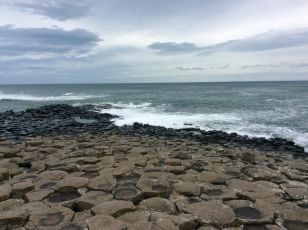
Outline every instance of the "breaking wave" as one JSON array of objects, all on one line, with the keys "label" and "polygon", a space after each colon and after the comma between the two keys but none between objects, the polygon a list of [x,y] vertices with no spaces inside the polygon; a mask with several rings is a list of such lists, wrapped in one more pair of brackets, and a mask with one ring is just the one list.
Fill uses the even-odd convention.
[{"label": "breaking wave", "polygon": [[115,119],[115,124],[119,126],[130,125],[136,122],[169,128],[173,128],[177,129],[190,127],[195,128],[199,128],[203,130],[221,130],[230,133],[235,132],[242,135],[247,135],[251,137],[266,137],[264,138],[279,137],[292,140],[299,145],[305,147],[306,151],[308,150],[308,134],[297,131],[290,128],[272,125],[268,125],[257,122],[252,122],[251,114],[233,113],[197,113],[171,112],[167,112],[168,105],[153,106],[152,104],[147,102],[141,103],[120,103],[108,103],[114,106],[109,109],[103,109],[102,111],[120,116],[120,118]]},{"label": "breaking wave", "polygon": [[0,100],[11,101],[67,101],[84,100],[94,98],[104,98],[108,96],[106,95],[86,95],[70,93],[65,93],[61,95],[51,96],[39,96],[23,94],[8,94],[0,92]]}]

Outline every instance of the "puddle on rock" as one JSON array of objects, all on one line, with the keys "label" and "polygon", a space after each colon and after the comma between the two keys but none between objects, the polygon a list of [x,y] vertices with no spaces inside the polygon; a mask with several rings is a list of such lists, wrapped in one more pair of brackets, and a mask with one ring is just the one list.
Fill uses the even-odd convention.
[{"label": "puddle on rock", "polygon": [[48,202],[53,203],[59,203],[68,201],[76,199],[80,197],[81,196],[75,193],[66,192],[60,193],[61,192],[57,192],[52,194],[47,198],[47,200]]},{"label": "puddle on rock", "polygon": [[262,216],[260,211],[252,207],[239,207],[241,208],[236,208],[233,210],[234,212],[238,218],[247,219],[261,219]]}]

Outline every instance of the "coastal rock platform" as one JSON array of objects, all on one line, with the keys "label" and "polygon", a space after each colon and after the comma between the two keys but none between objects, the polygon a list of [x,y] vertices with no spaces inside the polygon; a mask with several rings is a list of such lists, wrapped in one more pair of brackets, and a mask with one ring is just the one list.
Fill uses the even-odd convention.
[{"label": "coastal rock platform", "polygon": [[[0,152],[0,230],[35,230],[48,229],[57,230],[152,229],[177,229],[181,230],[198,229],[203,230],[226,229],[263,229],[274,230],[278,229],[303,230],[308,229],[308,161],[304,151],[293,143],[285,140],[268,140],[255,143],[250,139],[241,144],[241,136],[228,134],[217,131],[208,132],[197,130],[175,130],[138,124],[133,126],[117,127],[111,121],[112,115],[89,112],[83,108],[73,108],[60,105],[52,107],[44,107],[42,111],[50,111],[57,116],[58,122],[53,126],[52,118],[36,109],[31,117],[26,112],[20,113],[10,112],[10,118],[0,114],[0,121],[4,122],[1,127]],[[42,121],[48,121],[49,133],[39,128]],[[79,119],[96,120],[95,124],[78,120],[72,121],[77,115]],[[17,122],[21,123],[13,129],[7,129]],[[20,134],[20,130],[33,127],[25,133]],[[281,141],[281,146],[276,145]]]}]

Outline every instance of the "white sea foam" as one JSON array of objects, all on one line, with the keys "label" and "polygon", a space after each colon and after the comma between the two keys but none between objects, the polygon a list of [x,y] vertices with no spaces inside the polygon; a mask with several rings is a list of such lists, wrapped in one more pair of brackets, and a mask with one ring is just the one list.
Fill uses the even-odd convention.
[{"label": "white sea foam", "polygon": [[86,95],[69,93],[65,93],[61,95],[55,96],[38,96],[23,94],[8,94],[0,92],[0,100],[9,100],[28,101],[65,101],[78,100],[82,100],[94,98],[103,98],[108,96],[106,95]]},{"label": "white sea foam", "polygon": [[225,131],[229,133],[234,132],[243,135],[247,135],[251,137],[266,137],[264,138],[279,137],[289,139],[302,146],[308,151],[308,134],[304,133],[285,127],[281,127],[256,123],[247,120],[249,114],[219,113],[198,114],[175,112],[166,112],[165,109],[167,105],[158,106],[158,107],[151,106],[151,103],[129,103],[127,104],[119,102],[121,103],[109,103],[116,107],[107,110],[102,110],[102,112],[106,112],[120,116],[122,118],[115,119],[115,124],[119,126],[126,125],[130,125],[136,122],[158,126],[163,126],[169,128],[177,128],[194,127],[206,130],[213,130],[213,129]]},{"label": "white sea foam", "polygon": [[[240,119],[231,114],[201,114],[179,113],[175,113],[165,112],[164,109],[167,105],[163,105],[158,107],[150,107],[151,103],[143,103],[137,104],[131,103],[127,104],[119,103],[113,103],[114,108],[107,110],[102,111],[117,115],[121,117],[120,119],[115,119],[115,124],[119,126],[126,125],[130,125],[136,122],[153,125],[162,126],[169,128],[182,128],[190,126],[191,127],[199,127],[204,129],[208,129],[211,127],[204,127],[204,124],[209,123],[217,123],[234,122]],[[121,109],[115,108],[120,107]]]}]

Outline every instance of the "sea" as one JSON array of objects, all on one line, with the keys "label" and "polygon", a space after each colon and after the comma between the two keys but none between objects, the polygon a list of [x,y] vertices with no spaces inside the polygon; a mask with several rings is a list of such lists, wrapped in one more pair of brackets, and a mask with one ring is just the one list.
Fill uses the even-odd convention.
[{"label": "sea", "polygon": [[120,118],[115,119],[115,124],[120,126],[136,122],[172,128],[196,127],[205,130],[221,130],[229,133],[234,132],[252,137],[279,137],[291,140],[308,150],[308,81],[291,82],[240,82],[218,83],[151,83],[129,84],[73,84],[41,85],[0,85],[0,111],[12,110],[19,111],[51,104],[63,103],[73,105],[92,104],[96,105],[111,104],[113,108],[101,110],[101,112],[119,115]]}]

